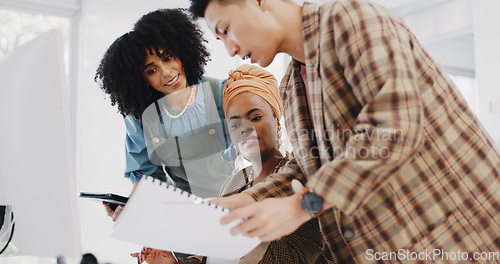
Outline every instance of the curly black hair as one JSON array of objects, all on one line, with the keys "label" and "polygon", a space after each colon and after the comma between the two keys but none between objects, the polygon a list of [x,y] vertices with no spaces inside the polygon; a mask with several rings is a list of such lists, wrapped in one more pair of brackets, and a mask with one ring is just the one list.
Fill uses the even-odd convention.
[{"label": "curly black hair", "polygon": [[160,49],[165,49],[169,54],[179,58],[185,72],[188,85],[196,84],[204,72],[204,67],[209,59],[209,53],[204,45],[206,41],[200,28],[190,20],[184,9],[159,9],[145,15],[135,23],[133,30],[116,39],[105,53],[96,72],[94,80],[99,83],[101,90],[110,95],[111,105],[118,104],[118,110],[123,116],[131,115],[140,121],[143,112],[146,108],[165,95],[150,86],[143,76],[143,72],[148,50],[153,47],[157,56],[161,57]]},{"label": "curly black hair", "polygon": [[212,1],[215,1],[222,6],[225,6],[231,4],[240,4],[244,3],[244,0],[190,0],[191,3],[189,9],[188,9],[191,14],[191,17],[195,20],[204,17],[204,13],[208,4]]}]

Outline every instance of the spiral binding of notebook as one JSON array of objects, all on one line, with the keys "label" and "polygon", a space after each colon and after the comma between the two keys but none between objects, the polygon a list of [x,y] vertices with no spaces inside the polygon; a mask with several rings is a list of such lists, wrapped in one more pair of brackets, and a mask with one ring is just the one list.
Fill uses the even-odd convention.
[{"label": "spiral binding of notebook", "polygon": [[157,179],[150,176],[145,176],[143,177],[145,181],[149,181],[153,183],[156,183],[161,186],[165,186],[166,189],[172,189],[174,193],[175,192],[179,191],[181,196],[185,196],[188,198],[192,198],[195,202],[196,203],[206,204],[210,207],[213,207],[214,209],[218,209],[222,212],[224,212],[229,209],[227,209],[223,207],[205,200],[204,198],[200,197],[181,189],[162,181]]},{"label": "spiral binding of notebook", "polygon": [[139,183],[130,198],[115,225],[112,237],[149,247],[171,251],[229,259],[237,259],[243,256],[260,243],[259,238],[251,238],[240,235],[232,236],[229,231],[238,221],[222,226],[219,219],[230,211],[229,210],[173,186],[150,177],[144,177]]}]

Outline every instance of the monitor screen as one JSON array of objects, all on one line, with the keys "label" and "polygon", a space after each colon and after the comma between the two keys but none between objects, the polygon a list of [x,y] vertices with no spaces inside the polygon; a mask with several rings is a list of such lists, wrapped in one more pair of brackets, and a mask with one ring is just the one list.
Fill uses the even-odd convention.
[{"label": "monitor screen", "polygon": [[61,31],[52,30],[13,51],[0,65],[0,129],[0,205],[10,205],[14,214],[15,228],[11,243],[24,255],[41,257],[76,256],[80,254],[80,241],[77,208],[76,180],[74,166],[74,156],[70,140],[68,95],[63,62],[63,48]]}]

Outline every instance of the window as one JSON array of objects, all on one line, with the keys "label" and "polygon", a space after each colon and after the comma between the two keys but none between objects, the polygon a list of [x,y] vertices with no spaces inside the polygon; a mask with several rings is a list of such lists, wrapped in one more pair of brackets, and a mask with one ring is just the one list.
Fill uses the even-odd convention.
[{"label": "window", "polygon": [[67,17],[54,16],[48,15],[17,11],[4,9],[0,9],[0,63],[16,48],[32,40],[41,34],[52,29],[57,28],[61,30],[64,38],[64,60],[66,67],[66,71],[68,74],[69,58],[69,44],[71,19]]}]

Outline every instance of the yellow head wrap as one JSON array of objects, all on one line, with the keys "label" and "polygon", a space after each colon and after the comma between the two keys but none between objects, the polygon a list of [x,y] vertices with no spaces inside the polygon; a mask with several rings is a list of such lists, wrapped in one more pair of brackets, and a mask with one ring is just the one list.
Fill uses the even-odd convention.
[{"label": "yellow head wrap", "polygon": [[252,65],[244,64],[234,70],[230,70],[228,78],[223,89],[223,107],[225,115],[227,116],[227,108],[230,101],[240,93],[247,92],[253,93],[259,96],[268,102],[278,119],[280,120],[283,109],[281,102],[277,81],[273,75],[260,67]]}]

